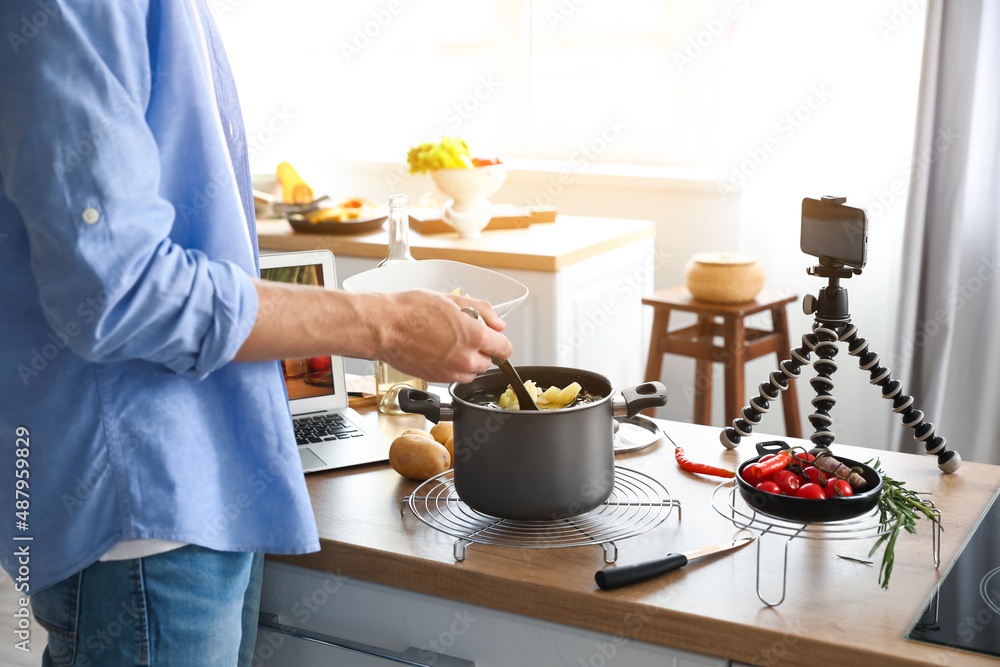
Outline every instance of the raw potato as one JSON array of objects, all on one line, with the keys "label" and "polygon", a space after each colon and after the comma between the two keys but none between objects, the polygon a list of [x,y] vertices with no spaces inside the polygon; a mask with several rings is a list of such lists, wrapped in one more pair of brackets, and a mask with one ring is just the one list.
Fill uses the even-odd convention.
[{"label": "raw potato", "polygon": [[401,435],[409,435],[407,434],[418,435],[432,440],[436,440],[434,436],[429,431],[413,428],[415,429],[408,429],[402,432]]},{"label": "raw potato", "polygon": [[454,467],[454,439],[455,438],[451,437],[444,443],[444,447],[448,450],[450,457],[450,467]]},{"label": "raw potato", "polygon": [[394,470],[405,477],[415,480],[422,481],[448,470],[450,466],[451,456],[445,446],[428,437],[410,433],[399,436],[392,442],[389,452],[389,462]]},{"label": "raw potato", "polygon": [[[549,387],[545,392],[541,392],[533,381],[529,380],[524,383],[528,393],[534,400],[538,408],[545,410],[558,409],[566,407],[574,401],[581,390],[579,383],[573,382],[564,388],[553,386]],[[498,404],[502,409],[519,410],[520,406],[512,388],[509,386],[499,398]]]},{"label": "raw potato", "polygon": [[430,433],[436,441],[442,444],[445,444],[447,440],[453,437],[454,427],[452,422],[443,422],[437,424],[431,428]]}]

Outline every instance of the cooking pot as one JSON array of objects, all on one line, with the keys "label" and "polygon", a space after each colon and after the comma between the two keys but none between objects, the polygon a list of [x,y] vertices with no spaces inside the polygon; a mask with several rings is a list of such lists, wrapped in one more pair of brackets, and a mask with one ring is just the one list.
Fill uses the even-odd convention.
[{"label": "cooking pot", "polygon": [[522,378],[532,380],[540,387],[565,386],[577,381],[596,400],[562,409],[533,411],[505,410],[472,402],[492,395],[494,402],[509,384],[498,370],[488,371],[468,383],[453,383],[448,387],[452,403],[443,405],[435,394],[408,388],[399,393],[399,404],[404,411],[422,414],[431,421],[454,420],[454,483],[457,494],[470,508],[495,517],[522,520],[554,520],[582,514],[606,502],[614,487],[614,416],[634,416],[643,409],[666,404],[666,387],[658,382],[648,382],[622,390],[620,398],[614,397],[615,391],[609,379],[597,373],[571,368],[540,366],[517,367]]}]

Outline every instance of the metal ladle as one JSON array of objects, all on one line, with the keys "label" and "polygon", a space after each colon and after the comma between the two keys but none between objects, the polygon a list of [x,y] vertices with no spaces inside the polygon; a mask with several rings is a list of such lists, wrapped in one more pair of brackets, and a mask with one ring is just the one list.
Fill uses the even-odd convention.
[{"label": "metal ladle", "polygon": [[[528,410],[539,411],[538,407],[528,392],[515,368],[510,364],[509,360],[491,356],[492,363],[498,367],[504,375],[510,384],[518,400],[519,410]],[[482,320],[481,315],[476,309],[469,307],[461,308],[462,312],[478,320]]]}]

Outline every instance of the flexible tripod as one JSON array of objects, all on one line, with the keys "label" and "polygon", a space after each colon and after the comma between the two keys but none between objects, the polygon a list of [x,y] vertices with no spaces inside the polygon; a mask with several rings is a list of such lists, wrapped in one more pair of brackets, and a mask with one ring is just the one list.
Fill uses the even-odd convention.
[{"label": "flexible tripod", "polygon": [[924,412],[914,407],[914,398],[902,392],[901,382],[891,379],[890,370],[879,363],[879,355],[869,349],[868,341],[858,336],[857,327],[850,322],[847,290],[839,285],[839,281],[861,273],[860,269],[847,268],[842,264],[821,258],[820,264],[809,269],[808,274],[830,279],[828,285],[820,289],[818,296],[805,295],[802,306],[806,314],[815,314],[812,332],[803,335],[801,346],[790,351],[791,358],[783,361],[759,387],[759,392],[742,411],[742,415],[720,433],[720,440],[725,447],[732,449],[758,425],[771,405],[789,385],[789,380],[800,377],[802,367],[810,364],[810,354],[815,352],[817,359],[811,363],[817,375],[809,381],[816,394],[812,401],[815,412],[808,419],[816,431],[809,438],[816,447],[828,448],[834,441],[830,411],[837,402],[832,393],[834,385],[832,376],[838,367],[834,359],[838,351],[838,342],[847,342],[849,355],[858,357],[860,370],[870,372],[870,383],[881,388],[881,397],[892,401],[892,411],[901,415],[903,426],[914,430],[914,440],[924,443],[926,454],[937,455],[939,468],[946,473],[956,472],[962,460],[958,452],[946,449],[946,439],[934,434],[935,426],[924,420]]}]

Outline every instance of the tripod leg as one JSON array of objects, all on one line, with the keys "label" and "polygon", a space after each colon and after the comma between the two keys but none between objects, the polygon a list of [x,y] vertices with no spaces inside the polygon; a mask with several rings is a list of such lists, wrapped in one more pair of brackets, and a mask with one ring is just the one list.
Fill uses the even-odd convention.
[{"label": "tripod leg", "polygon": [[816,340],[814,350],[818,358],[812,363],[817,375],[809,381],[816,394],[812,402],[814,413],[808,417],[816,431],[809,437],[814,446],[828,448],[833,443],[835,435],[832,429],[833,420],[829,413],[837,401],[832,394],[834,386],[832,375],[838,369],[834,358],[838,352],[837,341],[838,336],[836,331],[817,324],[813,333]]},{"label": "tripod leg", "polygon": [[742,409],[742,417],[733,420],[732,425],[722,430],[720,434],[720,441],[728,449],[735,449],[742,438],[750,435],[754,427],[761,422],[763,414],[769,411],[771,402],[777,400],[781,393],[789,388],[789,379],[800,377],[802,367],[809,364],[811,350],[816,348],[817,340],[815,333],[807,333],[802,336],[803,345],[791,350],[790,359],[780,362],[779,369],[771,373],[768,380],[760,384],[758,395],[750,399],[748,405]]},{"label": "tripod leg", "polygon": [[913,429],[915,440],[924,443],[926,454],[937,455],[939,469],[946,473],[953,473],[960,467],[962,460],[960,454],[946,448],[946,439],[934,434],[935,427],[932,423],[924,421],[924,413],[913,406],[914,398],[903,393],[900,382],[893,380],[889,369],[879,364],[879,355],[869,349],[868,342],[857,335],[857,327],[852,325],[840,335],[840,340],[848,343],[848,354],[858,357],[860,369],[870,372],[870,383],[881,388],[882,397],[892,401],[892,411],[901,415],[903,427]]}]

